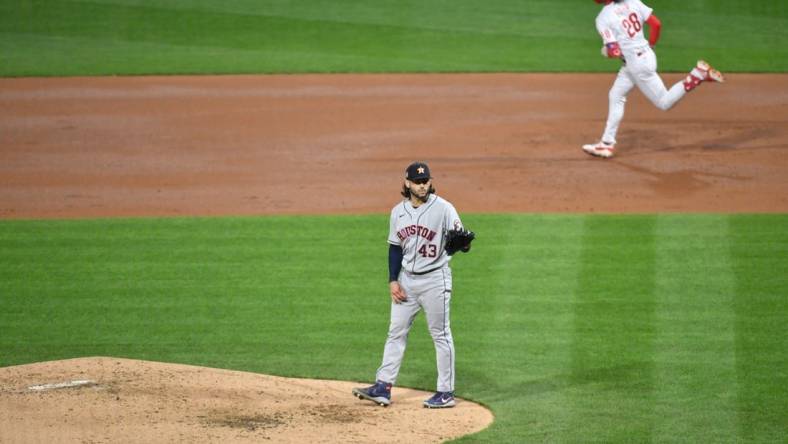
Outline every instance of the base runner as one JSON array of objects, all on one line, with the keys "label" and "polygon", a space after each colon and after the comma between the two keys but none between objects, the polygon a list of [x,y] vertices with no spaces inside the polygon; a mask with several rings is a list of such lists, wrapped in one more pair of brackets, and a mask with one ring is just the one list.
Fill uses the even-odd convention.
[{"label": "base runner", "polygon": [[[606,127],[599,143],[583,145],[582,149],[588,154],[605,158],[613,157],[615,149],[617,131],[624,114],[626,97],[635,86],[659,109],[666,111],[672,107],[688,93],[705,81],[724,82],[724,76],[701,59],[684,80],[667,89],[657,73],[657,60],[653,48],[659,39],[661,23],[651,9],[639,0],[594,0],[598,3],[605,4],[596,19],[596,27],[603,40],[602,55],[611,58],[620,58],[623,64],[613,85],[609,92],[609,110]],[[644,24],[650,25],[649,40],[645,39],[643,31]]]}]

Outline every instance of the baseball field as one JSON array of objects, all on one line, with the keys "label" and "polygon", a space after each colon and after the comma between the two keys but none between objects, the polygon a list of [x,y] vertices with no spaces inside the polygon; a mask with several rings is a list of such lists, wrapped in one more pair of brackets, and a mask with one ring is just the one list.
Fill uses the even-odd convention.
[{"label": "baseball field", "polygon": [[[668,113],[657,110],[636,91],[630,97],[614,160],[590,158],[579,147],[599,137],[607,111],[607,93],[618,65],[601,57],[593,21],[599,7],[592,0],[470,1],[224,1],[186,0],[0,1],[0,315],[0,442],[184,442],[188,441],[391,442],[785,442],[788,431],[788,62],[788,3],[711,0],[651,0],[664,26],[657,52],[665,83],[676,82],[702,56],[728,75],[726,84],[704,84]],[[403,169],[414,159],[430,163],[438,194],[450,200],[477,235],[472,252],[455,257],[452,326],[457,351],[456,412],[421,410],[419,392],[435,389],[435,353],[422,316],[416,319],[391,407],[385,410],[352,398],[348,387],[371,382],[380,360],[389,318],[386,254],[388,211],[398,201]],[[169,394],[168,408],[144,407],[140,429],[122,426],[134,410],[128,399],[142,400],[191,377],[203,387]],[[66,379],[47,380],[44,364],[99,356],[99,376],[80,366]],[[264,375],[298,381],[286,394],[300,414],[276,412]],[[473,402],[489,410],[495,419],[462,437],[438,426],[465,430]],[[150,379],[137,387],[134,374],[107,369],[139,361]],[[90,385],[38,392],[29,387],[91,378]],[[47,403],[65,407],[47,423]],[[298,436],[301,427],[323,430],[331,434]],[[183,365],[174,376],[156,363]],[[186,414],[187,406],[205,406],[202,412]],[[198,366],[226,373],[198,373]]]}]

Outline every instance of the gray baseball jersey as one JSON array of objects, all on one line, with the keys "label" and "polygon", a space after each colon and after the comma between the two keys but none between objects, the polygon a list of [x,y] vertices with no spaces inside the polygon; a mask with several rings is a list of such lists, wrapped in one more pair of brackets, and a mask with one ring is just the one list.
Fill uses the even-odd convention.
[{"label": "gray baseball jersey", "polygon": [[451,229],[461,229],[462,225],[458,213],[452,204],[437,195],[431,194],[426,202],[417,208],[413,207],[408,199],[393,207],[391,213],[388,243],[401,246],[403,251],[402,269],[412,273],[423,273],[427,271],[441,268],[447,264],[451,258],[444,250],[445,242],[445,232]]}]

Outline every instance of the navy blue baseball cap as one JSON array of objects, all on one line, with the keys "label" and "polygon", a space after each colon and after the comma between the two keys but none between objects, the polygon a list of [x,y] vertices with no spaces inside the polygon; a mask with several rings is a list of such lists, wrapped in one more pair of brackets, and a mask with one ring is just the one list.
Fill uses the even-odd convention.
[{"label": "navy blue baseball cap", "polygon": [[406,170],[406,179],[408,180],[431,179],[431,174],[429,168],[427,164],[422,162],[413,162]]}]

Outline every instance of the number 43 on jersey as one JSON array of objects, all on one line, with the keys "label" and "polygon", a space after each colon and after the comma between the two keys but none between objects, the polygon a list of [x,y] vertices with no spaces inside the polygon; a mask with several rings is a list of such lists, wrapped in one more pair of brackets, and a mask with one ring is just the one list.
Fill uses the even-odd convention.
[{"label": "number 43 on jersey", "polygon": [[437,256],[437,246],[434,244],[424,244],[418,249],[418,253],[422,255],[424,257],[431,257],[433,258]]}]

